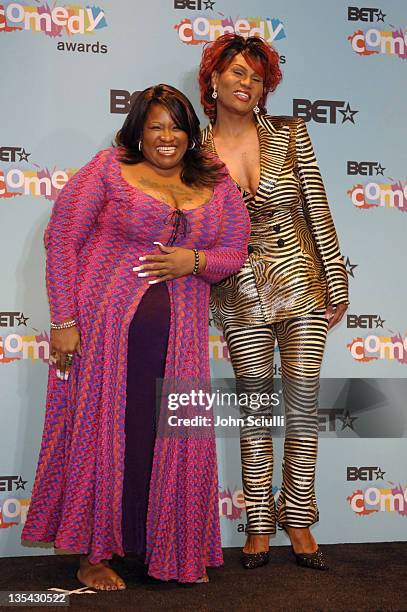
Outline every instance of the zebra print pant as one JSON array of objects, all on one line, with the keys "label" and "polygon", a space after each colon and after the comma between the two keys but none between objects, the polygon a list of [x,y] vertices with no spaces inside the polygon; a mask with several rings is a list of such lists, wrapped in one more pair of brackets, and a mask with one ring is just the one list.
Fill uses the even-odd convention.
[{"label": "zebra print pant", "polygon": [[[326,339],[328,323],[324,315],[325,310],[317,310],[305,316],[286,320],[269,326],[240,329],[225,329],[224,333],[228,346],[239,392],[251,393],[255,391],[270,394],[273,388],[274,350],[276,338],[280,350],[282,371],[282,383],[285,411],[285,435],[282,484],[276,511],[272,491],[273,459],[273,443],[270,429],[266,427],[256,427],[245,424],[241,429],[242,476],[248,526],[246,531],[251,534],[272,534],[276,532],[276,514],[278,525],[293,527],[308,527],[317,521],[319,517],[315,494],[315,472],[318,442],[318,422],[317,407],[320,371]],[[244,407],[241,416],[246,419],[250,415],[270,415],[270,408],[253,409]]]}]

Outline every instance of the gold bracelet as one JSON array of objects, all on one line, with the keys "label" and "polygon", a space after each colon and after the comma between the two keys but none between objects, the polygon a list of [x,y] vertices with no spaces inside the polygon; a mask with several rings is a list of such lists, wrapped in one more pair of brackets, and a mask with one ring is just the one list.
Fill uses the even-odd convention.
[{"label": "gold bracelet", "polygon": [[194,266],[192,273],[194,275],[198,275],[199,273],[199,267],[200,261],[199,252],[197,249],[193,249],[195,259]]},{"label": "gold bracelet", "polygon": [[51,329],[57,330],[61,330],[70,328],[76,326],[76,322],[74,318],[73,320],[59,324],[51,322],[50,325]]}]

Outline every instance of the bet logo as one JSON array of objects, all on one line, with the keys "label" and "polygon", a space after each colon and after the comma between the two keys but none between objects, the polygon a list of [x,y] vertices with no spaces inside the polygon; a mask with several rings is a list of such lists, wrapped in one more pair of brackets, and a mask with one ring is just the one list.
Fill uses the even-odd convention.
[{"label": "bet logo", "polygon": [[325,123],[336,124],[338,119],[341,119],[340,115],[342,115],[342,124],[348,121],[355,125],[355,120],[354,116],[360,111],[351,109],[349,102],[334,100],[317,100],[313,102],[307,99],[293,99],[293,115],[297,117],[303,118],[306,123],[312,120],[318,123]]},{"label": "bet logo", "polygon": [[192,10],[213,10],[213,6],[215,5],[215,0],[174,0],[174,9],[178,9],[185,10],[185,9]]},{"label": "bet logo", "polygon": [[131,94],[126,90],[110,90],[110,112],[118,114],[127,114],[130,110],[131,105],[134,100],[138,95],[141,91],[135,91]]},{"label": "bet logo", "polygon": [[355,176],[355,175],[370,176],[374,175],[374,170],[376,176],[380,174],[382,177],[385,169],[379,162],[373,161],[364,161],[360,162],[348,160],[347,163],[347,174]]},{"label": "bet logo", "polygon": [[364,8],[354,7],[348,7],[348,21],[360,21],[367,22],[380,21],[384,22],[384,18],[386,15],[380,9],[376,8],[362,7]]},{"label": "bet logo", "polygon": [[0,476],[0,492],[9,492],[14,490],[18,490],[20,489],[25,490],[25,486],[28,482],[23,480],[21,475],[15,475],[11,476]]},{"label": "bet logo", "polygon": [[347,466],[347,481],[357,481],[355,480],[369,481],[373,480],[373,473],[376,477],[375,480],[379,479],[383,480],[383,477],[386,472],[382,471],[380,467],[376,466],[365,466],[361,467],[351,466]]},{"label": "bet logo", "polygon": [[374,328],[383,327],[385,320],[380,317],[382,316],[375,314],[363,314],[359,315],[355,314],[348,314],[347,317],[347,328],[350,329],[363,328],[363,329],[376,327]]}]

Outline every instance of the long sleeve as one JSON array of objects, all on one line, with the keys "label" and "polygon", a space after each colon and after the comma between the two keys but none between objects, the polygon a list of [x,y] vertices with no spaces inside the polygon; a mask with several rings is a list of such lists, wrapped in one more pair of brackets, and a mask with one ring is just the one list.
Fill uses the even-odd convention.
[{"label": "long sleeve", "polygon": [[340,250],[336,232],[330,211],[322,179],[307,129],[303,120],[299,119],[297,124],[296,145],[298,169],[303,196],[305,213],[310,224],[317,247],[324,267],[328,288],[329,302],[334,305],[341,303],[348,303],[348,280],[346,270]]},{"label": "long sleeve", "polygon": [[47,254],[46,278],[51,320],[58,323],[68,318],[76,316],[75,288],[78,254],[90,233],[104,204],[105,198],[105,187],[103,179],[103,172],[108,151],[100,151],[68,181],[57,198],[44,237]]},{"label": "long sleeve", "polygon": [[223,180],[224,198],[222,220],[217,242],[213,247],[204,250],[206,257],[206,266],[200,277],[210,283],[216,283],[236,272],[241,268],[248,255],[248,242],[250,234],[250,219],[242,198],[234,182],[228,174]]}]

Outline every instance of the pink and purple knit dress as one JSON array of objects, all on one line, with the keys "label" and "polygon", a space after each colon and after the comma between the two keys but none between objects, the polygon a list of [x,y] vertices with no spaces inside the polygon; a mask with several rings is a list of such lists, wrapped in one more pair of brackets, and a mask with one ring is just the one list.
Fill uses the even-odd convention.
[{"label": "pink and purple knit dress", "polygon": [[22,536],[23,540],[54,542],[55,547],[89,555],[93,563],[132,551],[144,554],[149,574],[159,579],[193,582],[202,577],[206,567],[222,565],[219,521],[216,449],[213,428],[202,435],[171,436],[155,435],[161,421],[169,416],[162,410],[156,419],[155,379],[209,381],[208,312],[210,285],[238,271],[246,258],[251,223],[240,195],[230,176],[223,177],[215,187],[213,196],[204,206],[183,212],[189,230],[177,236],[175,245],[205,251],[207,262],[205,272],[150,286],[147,278],[139,278],[132,268],[139,263],[139,256],[158,252],[153,241],[168,242],[174,229],[168,221],[172,208],[127,183],[122,177],[117,148],[102,151],[72,177],[57,199],[46,233],[47,259],[47,283],[52,321],[60,322],[72,315],[77,320],[81,336],[82,358],[75,354],[68,382],[57,380],[55,369],[50,367],[44,430],[30,508]]}]

